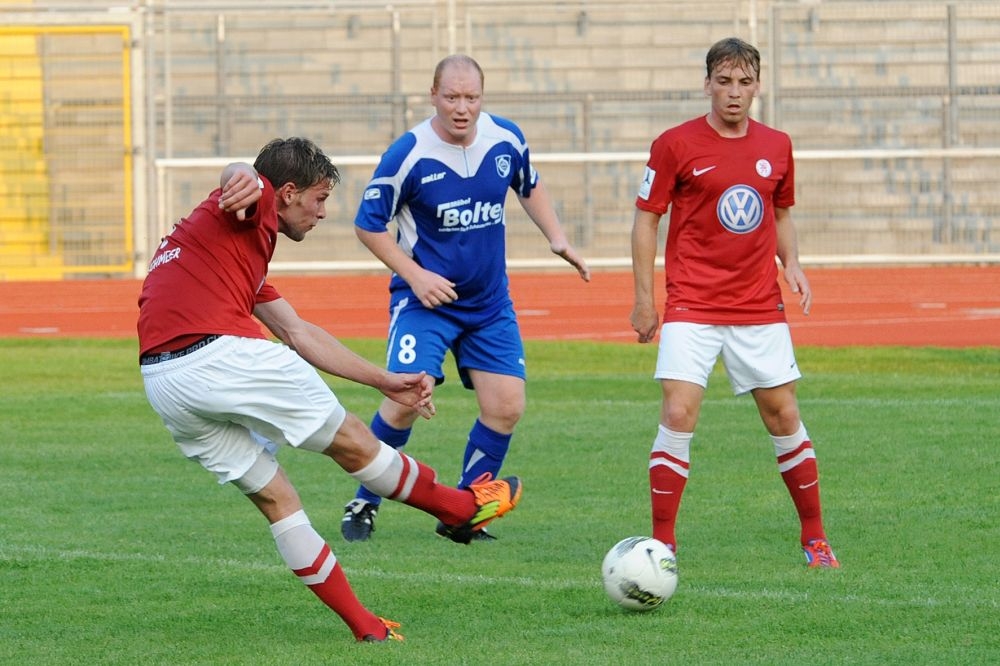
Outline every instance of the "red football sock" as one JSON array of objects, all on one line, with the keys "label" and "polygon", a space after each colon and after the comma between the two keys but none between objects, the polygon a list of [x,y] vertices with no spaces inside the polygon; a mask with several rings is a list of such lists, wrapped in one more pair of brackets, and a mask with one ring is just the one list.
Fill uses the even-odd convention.
[{"label": "red football sock", "polygon": [[[335,562],[334,566],[325,579],[314,583],[306,583],[319,599],[339,615],[350,628],[356,639],[360,640],[369,634],[381,639],[385,637],[387,630],[379,618],[362,605],[354,593],[339,562]],[[314,565],[294,572],[304,583],[308,579],[316,579],[322,566],[322,559],[334,557],[327,544]]]},{"label": "red football sock", "polygon": [[675,526],[681,499],[688,478],[690,453],[690,443],[694,433],[673,432],[661,424],[650,454],[649,477],[653,527],[653,537],[671,547],[677,553]]},{"label": "red football sock", "polygon": [[664,465],[658,465],[650,468],[649,473],[653,528],[652,537],[670,546],[676,553],[677,549],[675,531],[676,520],[682,495],[687,479]]},{"label": "red football sock", "polygon": [[408,476],[412,478],[412,485],[406,495],[390,496],[390,499],[396,499],[433,515],[447,525],[461,524],[470,519],[476,512],[475,498],[471,492],[438,483],[436,472],[431,468],[405,455],[402,458],[407,458],[411,472]]},{"label": "red football sock", "polygon": [[302,510],[271,525],[272,530],[279,552],[290,569],[324,603],[341,617],[359,641],[368,634],[383,639],[387,630],[379,618],[364,607],[353,591],[340,565],[329,546],[313,528]]},{"label": "red football sock", "polygon": [[780,473],[797,511],[801,526],[801,541],[803,545],[814,539],[826,539],[822,518],[817,462],[810,440],[804,440],[800,445],[790,451],[778,455],[777,460]]},{"label": "red football sock", "polygon": [[429,513],[448,525],[457,525],[469,520],[476,512],[475,498],[471,492],[438,483],[436,471],[406,454],[383,444],[375,459],[364,468],[351,475],[376,494],[404,503]]}]

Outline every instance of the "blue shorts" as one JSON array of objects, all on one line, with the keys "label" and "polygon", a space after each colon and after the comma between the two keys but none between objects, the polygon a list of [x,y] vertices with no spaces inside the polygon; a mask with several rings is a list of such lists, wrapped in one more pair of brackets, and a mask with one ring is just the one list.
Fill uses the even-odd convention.
[{"label": "blue shorts", "polygon": [[446,305],[431,309],[425,308],[409,290],[393,293],[390,305],[390,323],[387,347],[386,369],[395,372],[414,372],[425,371],[440,383],[444,381],[443,363],[447,351],[451,351],[455,359],[461,381],[466,388],[473,389],[468,373],[469,369],[526,378],[523,344],[513,305],[508,299],[491,309],[470,311]]}]

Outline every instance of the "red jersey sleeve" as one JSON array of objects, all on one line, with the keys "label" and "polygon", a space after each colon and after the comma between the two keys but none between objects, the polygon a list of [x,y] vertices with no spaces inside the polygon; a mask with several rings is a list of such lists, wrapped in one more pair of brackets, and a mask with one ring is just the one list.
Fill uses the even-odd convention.
[{"label": "red jersey sleeve", "polygon": [[670,129],[655,139],[651,144],[650,155],[645,168],[643,178],[635,204],[638,209],[662,215],[667,211],[672,199],[672,195],[678,170],[678,160],[675,153],[671,148]]},{"label": "red jersey sleeve", "polygon": [[271,302],[277,300],[281,297],[280,293],[269,282],[265,282],[258,292],[255,300],[255,304],[259,304]]}]

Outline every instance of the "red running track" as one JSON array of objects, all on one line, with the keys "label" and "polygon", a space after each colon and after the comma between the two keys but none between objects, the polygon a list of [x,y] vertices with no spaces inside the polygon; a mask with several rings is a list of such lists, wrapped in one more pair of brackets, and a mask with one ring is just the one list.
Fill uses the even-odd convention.
[{"label": "red running track", "polygon": [[[1000,346],[1000,266],[936,266],[920,267],[807,268],[815,297],[811,315],[803,316],[793,294],[784,294],[796,346],[859,346],[886,345],[958,347]],[[0,337],[134,337],[139,280],[80,280],[52,282],[0,282]],[[583,283],[573,271],[511,274],[512,292],[525,338],[602,341],[628,343],[636,340],[628,322],[632,296],[632,280],[630,272],[596,272],[590,283]],[[384,337],[386,330],[387,274],[370,275],[272,276],[272,282],[302,315],[341,337]]]}]

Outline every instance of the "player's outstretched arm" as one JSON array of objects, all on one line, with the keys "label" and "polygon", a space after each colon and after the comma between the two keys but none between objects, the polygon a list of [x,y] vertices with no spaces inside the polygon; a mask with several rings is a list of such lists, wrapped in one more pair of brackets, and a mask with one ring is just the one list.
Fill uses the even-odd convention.
[{"label": "player's outstretched arm", "polygon": [[434,380],[425,373],[394,373],[377,366],[348,348],[326,330],[301,318],[287,300],[280,298],[271,302],[259,304],[254,308],[254,315],[279,339],[293,349],[308,362],[324,372],[375,388],[394,401],[416,409],[425,418],[430,418],[436,411],[432,401]]},{"label": "player's outstretched arm", "polygon": [[590,270],[583,258],[570,243],[567,238],[552,204],[550,195],[540,179],[528,197],[518,196],[519,201],[522,207],[549,242],[550,248],[553,253],[561,257],[576,269],[581,278],[586,281],[590,280]]}]

